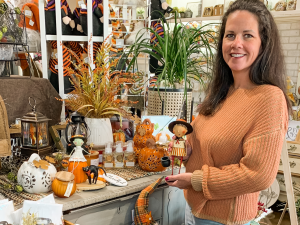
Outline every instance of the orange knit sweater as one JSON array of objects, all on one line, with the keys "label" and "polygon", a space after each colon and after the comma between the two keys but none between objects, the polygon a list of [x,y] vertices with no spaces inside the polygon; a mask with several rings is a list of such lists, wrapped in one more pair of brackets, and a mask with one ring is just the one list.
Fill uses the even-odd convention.
[{"label": "orange knit sweater", "polygon": [[192,147],[192,153],[186,165],[186,172],[192,172],[192,187],[184,191],[185,197],[192,209],[192,213],[198,218],[212,220],[220,223],[229,225],[244,224],[253,219],[257,213],[259,191],[266,189],[273,183],[277,173],[283,143],[288,124],[288,116],[286,100],[283,93],[279,88],[269,85],[262,85],[250,90],[240,89],[235,90],[231,88],[228,93],[227,98],[219,109],[213,116],[207,117],[200,115],[193,121],[192,125],[194,129],[193,133],[187,137]]}]

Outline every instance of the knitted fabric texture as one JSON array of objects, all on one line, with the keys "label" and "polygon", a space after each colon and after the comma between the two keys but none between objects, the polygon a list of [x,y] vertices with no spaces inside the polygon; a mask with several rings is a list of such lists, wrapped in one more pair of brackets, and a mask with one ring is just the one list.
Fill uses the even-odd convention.
[{"label": "knitted fabric texture", "polygon": [[198,218],[212,220],[223,224],[232,225],[249,223],[256,216],[259,192],[271,186],[276,176],[278,170],[282,146],[288,126],[288,116],[286,100],[282,91],[277,87],[270,85],[261,85],[250,90],[240,89],[235,90],[231,87],[225,100],[213,116],[206,117],[200,114],[192,123],[194,132],[187,137],[192,147],[192,153],[186,165],[186,172],[192,173],[192,187],[184,191],[185,198],[192,209],[192,213]]},{"label": "knitted fabric texture", "polygon": [[156,188],[161,182],[165,177],[163,176],[143,190],[141,192],[139,196],[135,205],[135,214],[134,221],[135,225],[142,225],[155,224],[155,222],[151,216],[151,211],[150,214],[148,210],[149,202],[149,198],[150,194],[152,194]]}]

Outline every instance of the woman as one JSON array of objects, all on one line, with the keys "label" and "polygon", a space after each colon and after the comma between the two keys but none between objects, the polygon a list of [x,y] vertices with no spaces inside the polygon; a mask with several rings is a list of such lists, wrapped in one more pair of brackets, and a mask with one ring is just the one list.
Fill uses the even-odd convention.
[{"label": "woman", "polygon": [[188,151],[190,156],[186,164],[186,173],[167,177],[166,180],[169,185],[183,189],[187,203],[186,220],[186,225],[199,224],[246,224],[256,217],[259,192],[271,186],[277,173],[283,143],[288,124],[288,112],[291,107],[285,92],[284,60],[277,28],[272,16],[263,3],[258,0],[236,0],[223,16],[212,81],[207,90],[207,97],[199,109],[199,114],[192,124],[194,132],[187,137],[190,147]]}]

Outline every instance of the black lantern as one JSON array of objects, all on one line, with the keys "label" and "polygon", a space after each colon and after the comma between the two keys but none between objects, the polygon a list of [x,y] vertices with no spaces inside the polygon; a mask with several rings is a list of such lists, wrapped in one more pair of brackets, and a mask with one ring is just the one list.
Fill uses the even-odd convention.
[{"label": "black lantern", "polygon": [[[36,153],[40,155],[43,155],[51,152],[52,148],[49,144],[48,121],[51,120],[42,114],[38,112],[36,112],[36,102],[34,98],[30,97],[29,98],[29,103],[32,108],[32,112],[28,113],[24,116],[22,117],[21,121],[22,137],[22,141],[21,154],[24,155],[31,155],[32,153]],[[32,106],[30,99],[34,99],[34,103]]]},{"label": "black lantern", "polygon": [[[87,141],[87,133],[88,129],[87,125],[84,120],[84,117],[77,112],[76,111],[71,114],[71,122],[68,123],[66,127],[65,134],[67,145],[67,152],[68,154],[71,153],[71,152],[75,146],[73,144],[71,140],[72,136],[76,135],[76,130],[78,134],[78,131]],[[82,147],[83,147],[87,152],[88,148],[86,145],[86,140],[84,144]]]}]

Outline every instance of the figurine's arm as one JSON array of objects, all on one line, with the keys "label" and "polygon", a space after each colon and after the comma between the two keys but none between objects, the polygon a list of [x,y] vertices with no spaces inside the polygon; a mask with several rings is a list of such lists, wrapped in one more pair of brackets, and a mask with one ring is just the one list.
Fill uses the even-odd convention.
[{"label": "figurine's arm", "polygon": [[162,4],[162,8],[165,10],[167,10],[167,9],[169,5],[166,1],[167,0],[160,0],[161,4]]}]

